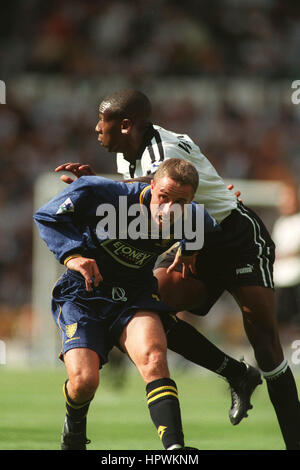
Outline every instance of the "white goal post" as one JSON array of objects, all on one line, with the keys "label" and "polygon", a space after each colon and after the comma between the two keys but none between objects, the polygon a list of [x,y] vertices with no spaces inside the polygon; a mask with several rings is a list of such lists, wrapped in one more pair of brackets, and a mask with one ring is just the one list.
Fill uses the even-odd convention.
[{"label": "white goal post", "polygon": [[[32,302],[33,320],[31,350],[30,358],[32,362],[47,364],[55,364],[60,350],[60,335],[51,315],[51,291],[56,281],[65,269],[54,257],[50,252],[44,242],[40,239],[37,228],[34,223],[33,232],[32,289]],[[276,208],[280,191],[281,184],[275,181],[239,180],[226,181],[226,184],[234,184],[234,190],[240,190],[242,194],[242,199],[245,204],[251,207]],[[53,197],[66,186],[55,173],[44,173],[35,181],[34,196],[34,211],[39,208]],[[119,178],[119,175],[102,175],[114,179]]]}]

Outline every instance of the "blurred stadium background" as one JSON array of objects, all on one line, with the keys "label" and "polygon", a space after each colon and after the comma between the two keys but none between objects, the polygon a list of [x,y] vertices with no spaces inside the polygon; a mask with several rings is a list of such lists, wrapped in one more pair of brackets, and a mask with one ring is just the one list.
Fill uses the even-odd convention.
[{"label": "blurred stadium background", "polygon": [[[168,129],[189,134],[226,180],[242,191],[242,199],[262,216],[271,231],[278,214],[277,207],[281,183],[291,177],[300,180],[300,106],[292,103],[292,82],[300,78],[300,9],[297,0],[187,0],[135,0],[119,1],[67,0],[44,2],[36,0],[16,0],[1,7],[0,26],[0,79],[6,83],[6,105],[0,105],[0,277],[0,338],[3,351],[1,372],[11,367],[31,367],[45,364],[49,367],[59,367],[57,357],[59,346],[58,336],[49,313],[50,292],[60,269],[37,240],[32,221],[34,208],[55,193],[60,184],[58,176],[51,174],[56,166],[66,161],[78,161],[91,164],[100,175],[115,174],[115,158],[99,146],[94,132],[100,99],[109,92],[126,87],[141,89],[151,98],[154,108],[154,122]],[[251,362],[255,361],[243,331],[240,314],[232,300],[225,294],[207,318],[196,323],[209,337],[235,355],[243,355]],[[288,361],[292,356],[291,342],[300,338],[299,324],[282,333]],[[170,356],[174,366],[180,369],[183,365],[179,358]],[[298,373],[300,365],[291,364]]]}]

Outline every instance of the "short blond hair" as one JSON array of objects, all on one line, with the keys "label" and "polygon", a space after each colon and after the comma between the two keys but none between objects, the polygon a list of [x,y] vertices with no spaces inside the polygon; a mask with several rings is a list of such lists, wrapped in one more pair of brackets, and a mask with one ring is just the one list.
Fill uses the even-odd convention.
[{"label": "short blond hair", "polygon": [[195,194],[198,187],[199,181],[199,176],[197,171],[194,165],[190,162],[182,159],[176,158],[171,158],[162,162],[154,175],[154,181],[157,182],[157,180],[167,176],[171,178],[182,185],[191,185]]}]

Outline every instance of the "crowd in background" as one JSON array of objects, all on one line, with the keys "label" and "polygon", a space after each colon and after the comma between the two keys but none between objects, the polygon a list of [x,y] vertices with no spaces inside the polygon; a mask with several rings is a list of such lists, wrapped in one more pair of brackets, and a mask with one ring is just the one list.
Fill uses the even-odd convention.
[{"label": "crowd in background", "polygon": [[293,76],[298,72],[297,59],[300,38],[298,2],[293,0],[210,0],[189,0],[185,2],[178,0],[113,0],[109,2],[102,0],[55,0],[48,2],[15,0],[4,7],[1,12],[1,49],[5,56],[4,72],[15,73],[28,72],[69,74],[81,77],[96,74],[108,77],[121,72],[132,80],[143,80],[146,73],[152,77],[174,75],[238,76],[243,75],[272,78]]},{"label": "crowd in background", "polygon": [[122,87],[134,87],[146,92],[153,101],[153,121],[171,130],[189,134],[196,141],[224,178],[236,178],[282,180],[291,174],[300,176],[300,105],[293,105],[290,98],[292,81],[300,78],[299,56],[300,44],[300,9],[295,9],[296,2],[284,0],[201,0],[176,1],[160,0],[95,1],[84,0],[40,2],[35,0],[9,2],[1,11],[0,28],[0,47],[1,79],[5,81],[7,89],[7,105],[0,105],[0,215],[1,221],[0,244],[0,313],[16,311],[25,304],[30,304],[32,267],[32,220],[34,183],[41,173],[51,171],[62,162],[75,161],[90,163],[99,174],[115,173],[115,159],[99,146],[94,132],[99,102],[106,93]]}]

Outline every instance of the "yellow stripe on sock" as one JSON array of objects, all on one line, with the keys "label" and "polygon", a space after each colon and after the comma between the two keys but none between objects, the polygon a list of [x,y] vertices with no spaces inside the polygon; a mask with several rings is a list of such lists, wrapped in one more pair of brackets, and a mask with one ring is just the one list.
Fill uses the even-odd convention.
[{"label": "yellow stripe on sock", "polygon": [[148,400],[147,403],[148,405],[154,401],[164,396],[170,395],[168,396],[173,396],[178,399],[178,395],[177,393],[169,392],[165,392],[163,393],[159,393],[161,394],[156,395]]},{"label": "yellow stripe on sock", "polygon": [[177,391],[176,387],[170,386],[162,386],[160,387],[159,387],[153,390],[147,394],[147,398],[149,398],[154,394],[162,390],[172,390],[177,393]]},{"label": "yellow stripe on sock", "polygon": [[92,401],[90,400],[82,404],[76,405],[74,403],[70,403],[67,396],[65,388],[65,384],[63,384],[63,392],[65,399],[66,402],[70,407],[74,409],[78,409],[82,408]]}]

